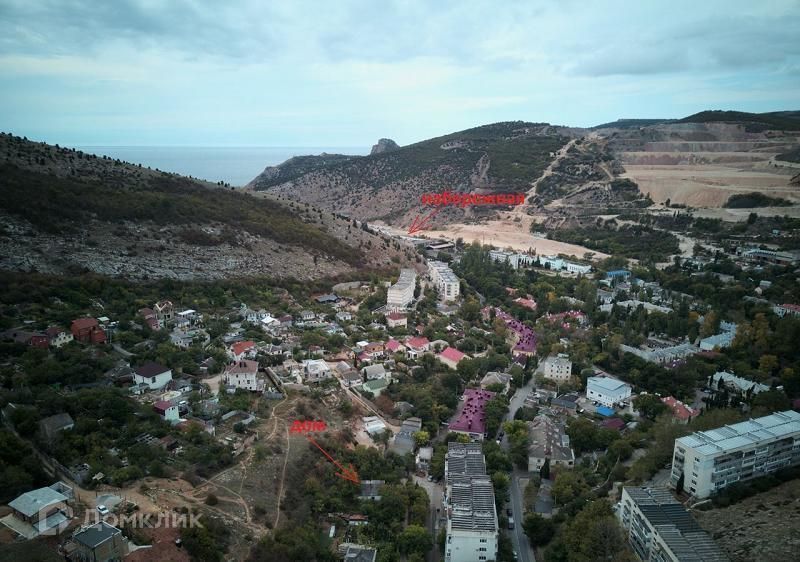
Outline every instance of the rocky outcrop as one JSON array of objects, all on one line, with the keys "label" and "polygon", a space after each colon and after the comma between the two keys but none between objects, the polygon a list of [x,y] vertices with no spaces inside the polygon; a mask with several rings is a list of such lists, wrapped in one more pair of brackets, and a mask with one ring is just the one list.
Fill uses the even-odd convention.
[{"label": "rocky outcrop", "polygon": [[380,138],[377,144],[373,145],[370,153],[371,155],[394,151],[400,148],[396,142],[391,139],[385,138]]}]

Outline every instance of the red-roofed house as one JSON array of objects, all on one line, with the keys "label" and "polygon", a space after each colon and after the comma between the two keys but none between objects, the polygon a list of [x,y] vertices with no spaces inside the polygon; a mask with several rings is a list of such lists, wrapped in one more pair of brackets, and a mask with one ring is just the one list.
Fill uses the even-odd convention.
[{"label": "red-roofed house", "polygon": [[166,421],[173,423],[179,421],[179,413],[178,406],[174,405],[168,401],[163,400],[155,402],[153,408],[155,412]]},{"label": "red-roofed house", "polygon": [[256,348],[255,342],[249,340],[233,343],[227,352],[229,356],[235,363],[246,358],[254,356]]},{"label": "red-roofed house", "polygon": [[74,339],[82,343],[103,344],[106,342],[106,333],[100,328],[97,319],[87,317],[74,320],[71,325],[71,331]]},{"label": "red-roofed house", "polygon": [[397,353],[405,353],[406,348],[403,344],[396,340],[392,339],[386,342],[385,347],[386,351],[392,353],[392,354]]},{"label": "red-roofed house", "polygon": [[47,349],[49,346],[49,339],[45,333],[37,333],[39,332],[31,334],[28,344],[31,346],[36,347],[43,349]]},{"label": "red-roofed house", "polygon": [[794,316],[800,316],[800,304],[785,304],[777,305],[773,307],[774,312],[780,317],[783,317],[787,315]]},{"label": "red-roofed house", "polygon": [[524,298],[520,297],[513,300],[513,302],[521,306],[535,311],[537,308],[537,304],[535,300],[528,294],[528,298]]},{"label": "red-roofed house", "polygon": [[389,328],[403,327],[407,327],[407,315],[397,312],[392,312],[386,315],[387,323]]},{"label": "red-roofed house", "polygon": [[413,337],[406,340],[405,344],[408,356],[414,359],[425,352],[429,351],[430,347],[430,341],[425,337]]},{"label": "red-roofed house", "polygon": [[160,327],[158,320],[154,311],[150,308],[143,308],[138,311],[139,314],[150,329],[154,331],[159,331]]},{"label": "red-roofed house", "polygon": [[671,396],[661,398],[662,402],[669,407],[672,412],[674,420],[680,423],[686,424],[694,417],[700,413],[697,409],[692,408]]},{"label": "red-roofed house", "polygon": [[451,347],[448,347],[436,356],[441,362],[450,368],[455,370],[457,366],[460,361],[467,357],[466,355],[455,348]]},{"label": "red-roofed house", "polygon": [[605,428],[620,431],[625,428],[626,424],[621,418],[609,418],[611,419],[604,420],[601,425]]}]

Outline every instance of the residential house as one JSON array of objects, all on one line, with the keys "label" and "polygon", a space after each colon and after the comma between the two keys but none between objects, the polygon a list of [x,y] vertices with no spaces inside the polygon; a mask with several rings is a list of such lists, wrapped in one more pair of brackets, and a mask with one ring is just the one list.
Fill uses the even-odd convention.
[{"label": "residential house", "polygon": [[745,379],[728,372],[716,372],[712,377],[714,387],[719,388],[724,385],[730,390],[741,392],[743,394],[751,393],[752,394],[768,391],[769,387],[766,385]]},{"label": "residential house", "polygon": [[700,411],[689,406],[671,396],[666,397],[662,397],[661,400],[671,411],[674,420],[680,423],[687,424],[693,418],[699,415]]},{"label": "residential house", "polygon": [[164,328],[174,320],[174,307],[172,301],[164,300],[156,303],[153,308],[160,327]]},{"label": "residential house", "polygon": [[180,418],[179,411],[179,407],[171,402],[166,400],[161,400],[154,403],[153,410],[163,419],[168,422],[173,423],[178,422]]},{"label": "residential house", "polygon": [[511,374],[496,372],[488,372],[480,382],[480,388],[485,389],[492,385],[498,384],[503,385],[503,393],[507,393],[509,389],[512,378]]},{"label": "residential house", "polygon": [[360,484],[361,488],[360,494],[359,494],[357,499],[373,501],[379,501],[381,498],[380,488],[386,483],[382,480],[362,480]]},{"label": "residential house", "polygon": [[400,342],[391,338],[390,340],[386,342],[385,346],[385,351],[392,354],[399,353],[403,354],[406,350],[406,347]]},{"label": "residential house", "polygon": [[256,353],[256,343],[250,340],[234,342],[228,350],[228,355],[232,361],[237,362],[247,358],[254,358]]},{"label": "residential house", "polygon": [[361,385],[361,389],[366,392],[373,394],[377,398],[384,391],[391,381],[390,376],[385,378],[372,380],[366,382]]},{"label": "residential house", "polygon": [[448,347],[436,356],[442,363],[451,369],[455,370],[460,362],[467,357],[466,355],[455,348],[451,347]]},{"label": "residential house", "polygon": [[61,431],[70,430],[74,428],[74,421],[69,413],[60,413],[40,420],[39,427],[40,435],[46,442],[51,443]]},{"label": "residential house", "polygon": [[406,340],[405,345],[408,358],[415,359],[430,349],[430,341],[425,337],[411,337]]},{"label": "residential house", "polygon": [[386,425],[380,417],[374,416],[362,417],[365,431],[371,436],[374,436],[384,432],[386,429]]},{"label": "residential house", "polygon": [[387,324],[389,328],[407,327],[407,315],[399,312],[392,312],[386,315]]},{"label": "residential house", "polygon": [[151,390],[159,390],[172,380],[172,370],[155,362],[148,362],[134,369],[134,384],[139,384],[146,385]]},{"label": "residential house", "polygon": [[386,378],[387,374],[385,369],[382,364],[376,364],[374,365],[370,365],[362,368],[361,373],[364,377],[366,381],[381,379]]},{"label": "residential house", "polygon": [[257,361],[249,360],[241,360],[227,366],[223,376],[223,383],[227,386],[237,389],[242,389],[254,392],[263,392],[264,388],[264,380],[258,376],[259,365]]},{"label": "residential house", "polygon": [[421,471],[428,471],[432,460],[433,452],[433,447],[420,447],[415,458],[416,468]]},{"label": "residential house", "polygon": [[573,468],[575,460],[575,455],[570,445],[570,440],[563,425],[549,416],[541,414],[535,417],[533,421],[528,422],[530,441],[528,453],[528,472],[538,472],[548,459],[551,467],[557,467]]},{"label": "residential house", "polygon": [[96,524],[81,528],[72,537],[76,548],[71,554],[70,559],[82,562],[121,562],[127,553],[127,541],[121,530],[101,520]]},{"label": "residential house", "polygon": [[59,348],[71,342],[74,338],[71,332],[68,332],[62,328],[57,326],[50,326],[45,332],[51,347]]},{"label": "residential house", "polygon": [[317,383],[332,377],[332,373],[326,362],[320,359],[308,359],[302,361],[303,369],[303,377],[306,383]]},{"label": "residential house", "polygon": [[375,548],[354,544],[348,544],[346,548],[343,560],[345,562],[376,562],[377,556],[377,551]]},{"label": "residential house", "polygon": [[631,386],[619,380],[608,377],[595,376],[587,378],[587,384],[586,395],[587,399],[597,402],[611,408],[628,400],[631,395]]},{"label": "residential house", "polygon": [[82,343],[97,344],[102,344],[106,343],[106,335],[103,329],[99,325],[98,320],[87,317],[74,320],[71,325],[71,332],[74,339]]},{"label": "residential house", "polygon": [[572,376],[572,363],[569,359],[568,355],[564,354],[559,354],[556,356],[548,356],[542,364],[542,369],[545,378],[553,380],[557,382],[566,382],[570,380]]},{"label": "residential house", "polygon": [[31,539],[41,535],[54,535],[59,533],[67,527],[73,515],[72,509],[69,503],[73,497],[72,488],[61,482],[57,482],[51,486],[41,488],[24,493],[13,500],[8,505],[12,511],[0,520],[6,526],[25,539]]},{"label": "residential house", "polygon": [[316,314],[312,311],[308,310],[305,310],[301,311],[299,316],[300,316],[301,321],[306,322],[310,322],[315,320],[316,318]]},{"label": "residential house", "polygon": [[773,311],[780,317],[789,316],[800,317],[800,305],[794,304],[781,304],[773,307]]},{"label": "residential house", "polygon": [[348,388],[361,385],[364,381],[361,373],[355,369],[351,369],[340,374],[341,379],[344,385]]},{"label": "residential house", "polygon": [[336,313],[335,317],[338,322],[348,322],[352,321],[352,315],[350,312],[346,311],[341,311]]},{"label": "residential house", "polygon": [[400,429],[394,438],[393,442],[390,447],[390,450],[401,456],[413,452],[415,445],[414,434],[422,429],[422,419],[414,416],[403,421]]},{"label": "residential house", "polygon": [[366,345],[364,349],[364,353],[368,354],[372,359],[377,359],[383,357],[385,354],[385,347],[383,343],[379,342],[371,342]]},{"label": "residential house", "polygon": [[138,315],[142,318],[144,322],[150,329],[154,331],[158,331],[161,327],[159,324],[157,316],[152,308],[145,307],[138,310]]}]

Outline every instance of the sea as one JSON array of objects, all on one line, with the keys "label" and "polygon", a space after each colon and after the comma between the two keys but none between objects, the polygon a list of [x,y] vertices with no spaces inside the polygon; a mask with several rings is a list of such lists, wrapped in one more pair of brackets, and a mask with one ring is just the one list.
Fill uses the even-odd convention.
[{"label": "sea", "polygon": [[369,154],[371,147],[192,147],[166,146],[76,146],[75,148],[86,153],[109,157],[152,168],[214,182],[223,181],[235,186],[244,186],[262,172],[266,167],[277,165],[294,156],[308,155],[331,154],[365,155]]}]

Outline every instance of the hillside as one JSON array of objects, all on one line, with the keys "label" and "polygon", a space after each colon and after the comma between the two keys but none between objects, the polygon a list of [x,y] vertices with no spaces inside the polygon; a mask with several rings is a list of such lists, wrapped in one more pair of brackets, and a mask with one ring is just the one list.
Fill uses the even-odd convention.
[{"label": "hillside", "polygon": [[707,123],[718,122],[744,124],[746,132],[762,132],[768,130],[777,130],[796,131],[800,130],[800,111],[787,111],[760,113],[752,113],[735,111],[713,110],[706,110],[676,121],[680,123]]},{"label": "hillside", "polygon": [[306,206],[288,205],[187,178],[73,150],[1,134],[0,139],[0,169],[2,233],[0,237],[0,268],[58,273],[85,270],[130,277],[209,278],[256,275],[307,279],[340,274],[361,267],[384,267],[401,260],[402,252],[398,247],[385,248],[388,242],[353,225],[350,221]]},{"label": "hillside", "polygon": [[[527,191],[552,160],[552,154],[568,141],[562,130],[549,125],[521,122],[504,122],[474,128],[361,157],[308,157],[292,159],[277,166],[268,168],[248,185],[248,190],[265,191],[300,202],[309,202],[329,210],[366,220],[381,219],[398,224],[419,210],[419,197],[426,192],[446,190],[457,191]],[[452,218],[465,216],[462,210],[448,210]]]}]

